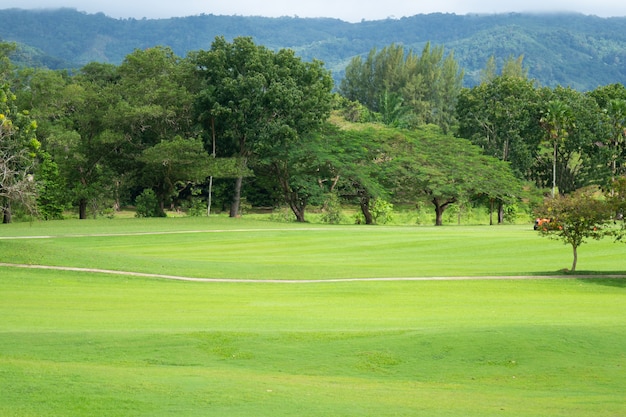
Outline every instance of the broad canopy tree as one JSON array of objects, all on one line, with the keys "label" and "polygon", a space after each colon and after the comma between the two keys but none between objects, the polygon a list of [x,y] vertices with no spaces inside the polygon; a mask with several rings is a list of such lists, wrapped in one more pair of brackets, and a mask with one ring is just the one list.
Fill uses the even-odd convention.
[{"label": "broad canopy tree", "polygon": [[443,225],[443,212],[451,205],[480,196],[507,201],[514,201],[520,196],[521,185],[510,169],[509,164],[492,157],[484,155],[479,148],[466,140],[443,134],[437,126],[427,126],[412,132],[408,132],[391,143],[388,156],[393,178],[396,178],[396,191],[409,197],[426,198],[434,207],[436,215],[436,225]]}]

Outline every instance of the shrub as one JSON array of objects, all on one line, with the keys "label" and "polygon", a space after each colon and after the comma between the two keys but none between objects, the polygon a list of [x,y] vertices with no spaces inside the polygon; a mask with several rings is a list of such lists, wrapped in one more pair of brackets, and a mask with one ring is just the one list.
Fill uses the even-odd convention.
[{"label": "shrub", "polygon": [[329,193],[326,197],[323,208],[321,219],[322,222],[332,224],[338,224],[342,222],[343,218],[342,210],[339,197],[336,193]]},{"label": "shrub", "polygon": [[136,199],[136,217],[163,217],[165,216],[159,205],[157,197],[155,193],[152,189],[145,189]]},{"label": "shrub", "polygon": [[373,206],[371,209],[371,213],[375,223],[378,224],[385,224],[393,220],[393,204],[383,199],[378,198],[374,202]]}]

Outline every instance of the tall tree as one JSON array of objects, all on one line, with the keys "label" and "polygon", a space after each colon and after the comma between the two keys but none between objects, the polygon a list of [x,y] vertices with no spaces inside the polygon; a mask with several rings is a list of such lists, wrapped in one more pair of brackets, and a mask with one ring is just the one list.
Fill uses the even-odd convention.
[{"label": "tall tree", "polygon": [[557,163],[558,149],[562,142],[569,136],[569,131],[574,125],[570,109],[564,101],[558,100],[550,100],[547,104],[542,116],[540,120],[541,126],[546,130],[547,140],[552,146],[553,150],[552,163],[552,197],[554,198],[556,194],[557,182]]},{"label": "tall tree", "polygon": [[608,149],[610,158],[609,162],[612,176],[612,181],[615,181],[618,176],[625,174],[626,166],[626,99],[611,99],[608,104],[605,110],[607,116],[609,120],[611,134],[605,143]]},{"label": "tall tree", "polygon": [[[296,155],[308,133],[318,129],[330,114],[332,80],[328,72],[318,60],[306,64],[290,50],[285,49],[274,52],[262,46],[255,45],[251,38],[236,38],[231,44],[222,37],[217,37],[208,51],[199,51],[195,57],[198,75],[204,83],[196,104],[200,119],[208,132],[215,127],[220,145],[218,149],[219,156],[236,156],[247,165],[253,166],[257,164],[272,172],[280,184],[287,201],[299,221],[304,221],[304,210],[307,201],[293,184],[298,166],[304,166]],[[239,177],[236,181],[230,215],[235,217],[239,211],[243,178]]]},{"label": "tall tree", "polygon": [[529,180],[538,146],[543,136],[543,132],[539,128],[537,120],[540,116],[540,97],[533,80],[503,76],[498,76],[488,83],[483,83],[470,89],[465,89],[461,92],[457,109],[459,123],[458,136],[468,139],[473,143],[481,147],[487,154],[511,163],[511,167],[520,179]]},{"label": "tall tree", "polygon": [[463,75],[452,53],[445,55],[443,47],[432,47],[428,42],[419,55],[411,50],[406,50],[402,45],[390,45],[379,51],[372,49],[366,59],[355,57],[349,64],[339,89],[342,95],[351,100],[360,102],[376,113],[385,110],[385,100],[390,94],[400,97],[403,105],[407,107],[412,115],[413,125],[434,123],[446,131],[454,124],[454,108],[462,83]]},{"label": "tall tree", "polygon": [[[458,100],[457,113],[459,124],[457,135],[467,139],[483,149],[484,153],[510,163],[511,169],[520,180],[531,180],[539,145],[544,135],[537,121],[540,116],[540,96],[534,81],[517,75],[494,75],[486,78],[489,80],[469,89],[463,89]],[[498,222],[502,223],[504,215],[504,207],[501,200],[498,204]]]}]

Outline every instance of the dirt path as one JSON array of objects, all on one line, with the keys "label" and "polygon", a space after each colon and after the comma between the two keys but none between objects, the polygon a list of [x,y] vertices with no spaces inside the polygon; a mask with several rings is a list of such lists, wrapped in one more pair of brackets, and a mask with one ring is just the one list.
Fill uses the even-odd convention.
[{"label": "dirt path", "polygon": [[626,279],[626,275],[558,275],[524,276],[467,276],[445,277],[395,277],[361,278],[315,279],[291,280],[261,279],[202,278],[124,271],[89,268],[20,264],[0,263],[0,267],[65,271],[95,273],[125,276],[172,280],[198,282],[217,283],[249,283],[292,284],[332,283],[351,282],[373,282],[396,281],[451,281],[474,280],[528,280],[551,279],[591,279],[595,278]]}]

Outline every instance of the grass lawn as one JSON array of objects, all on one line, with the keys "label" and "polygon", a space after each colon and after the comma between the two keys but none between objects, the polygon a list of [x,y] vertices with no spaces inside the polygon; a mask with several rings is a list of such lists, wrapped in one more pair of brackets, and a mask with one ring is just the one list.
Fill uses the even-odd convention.
[{"label": "grass lawn", "polygon": [[[316,224],[289,224],[241,219],[230,219],[218,216],[209,218],[134,219],[45,222],[32,224],[22,223],[0,228],[0,262],[69,266],[212,278],[279,279],[318,279],[341,278],[501,275],[534,275],[553,274],[572,265],[571,248],[559,242],[540,237],[530,226],[405,227],[327,226]],[[579,273],[626,273],[626,265],[622,259],[626,248],[607,239],[600,242],[592,241],[579,248]],[[35,239],[6,239],[25,236],[55,237]]]},{"label": "grass lawn", "polygon": [[[285,284],[249,283],[196,283],[88,273],[0,267],[0,416],[412,416],[626,416],[623,389],[626,384],[626,279],[587,279],[376,282],[332,282]],[[56,222],[0,227],[0,261],[79,266],[193,276],[291,279],[410,276],[544,274],[570,265],[571,253],[565,245],[539,237],[526,227],[328,227],[217,219],[213,220],[181,219]],[[623,246],[608,242],[592,242],[580,248],[580,269],[624,274]],[[59,236],[45,239],[7,239],[19,235]],[[130,232],[159,233],[126,236]],[[82,236],[97,233],[118,236]]]}]

